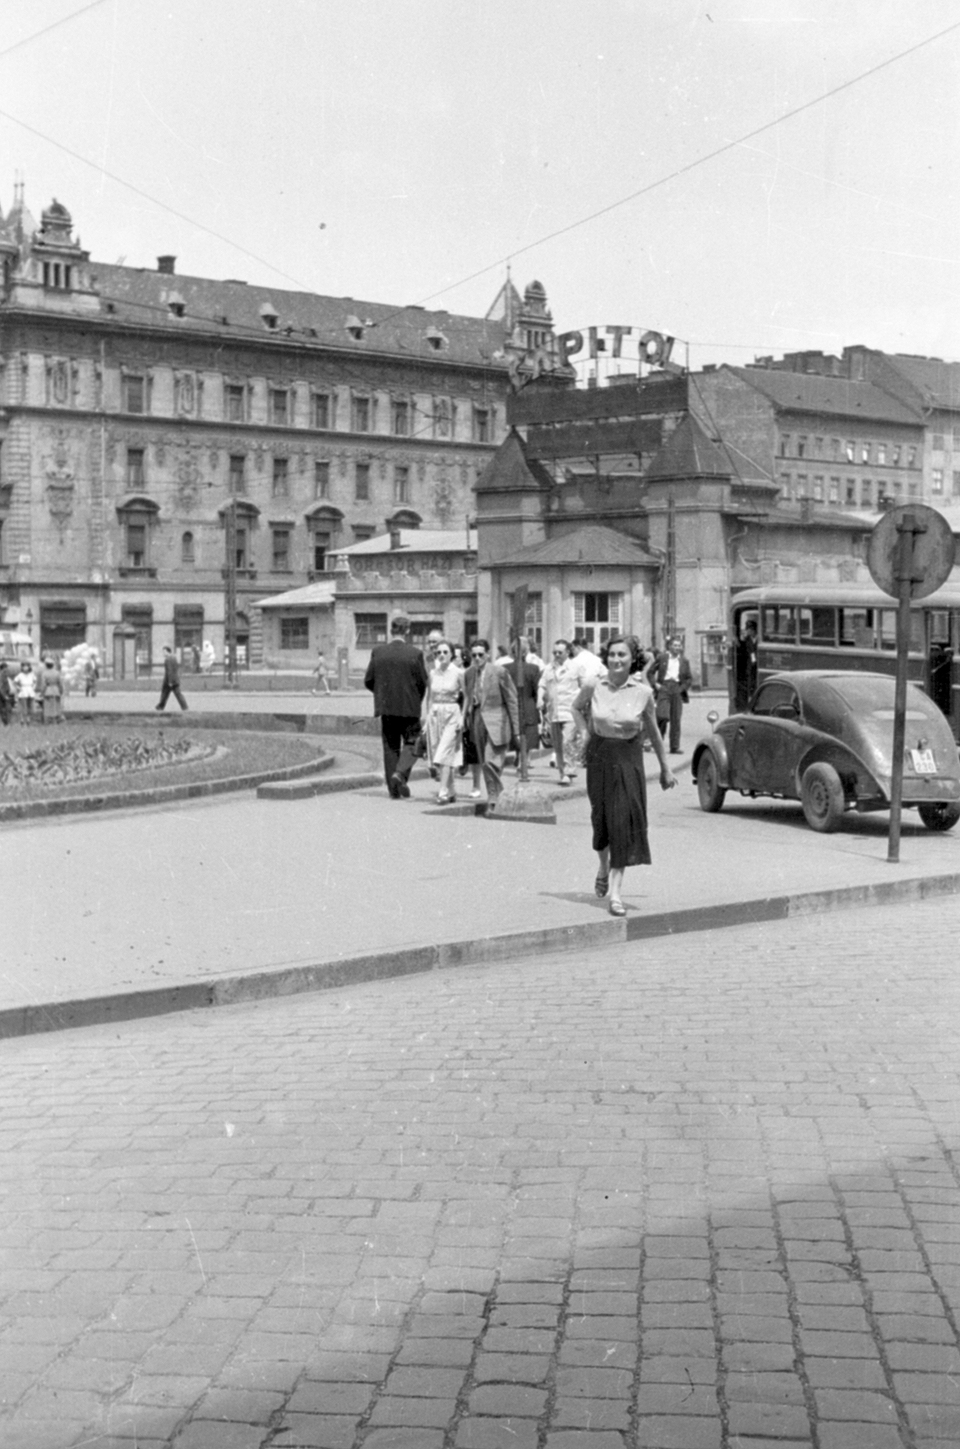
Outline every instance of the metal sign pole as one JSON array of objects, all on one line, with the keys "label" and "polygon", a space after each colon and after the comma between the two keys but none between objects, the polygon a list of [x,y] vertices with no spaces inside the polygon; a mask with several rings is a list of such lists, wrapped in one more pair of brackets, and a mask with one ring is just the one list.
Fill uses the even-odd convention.
[{"label": "metal sign pole", "polygon": [[905,734],[907,665],[910,636],[910,605],[914,583],[922,581],[922,572],[917,579],[914,555],[916,536],[927,531],[924,522],[911,512],[905,512],[895,525],[898,537],[894,565],[894,573],[898,588],[897,637],[890,815],[887,860],[892,863],[899,862],[902,804],[902,792]]}]

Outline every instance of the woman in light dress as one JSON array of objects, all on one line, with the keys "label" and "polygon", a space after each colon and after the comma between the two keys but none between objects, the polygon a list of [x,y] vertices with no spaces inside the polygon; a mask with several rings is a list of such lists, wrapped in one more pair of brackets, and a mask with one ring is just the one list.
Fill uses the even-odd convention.
[{"label": "woman in light dress", "polygon": [[436,803],[449,804],[455,799],[454,772],[462,763],[461,701],[464,671],[453,663],[451,645],[443,640],[436,645],[434,664],[430,671],[425,702],[425,727],[429,749],[429,757],[439,773],[439,792]]}]

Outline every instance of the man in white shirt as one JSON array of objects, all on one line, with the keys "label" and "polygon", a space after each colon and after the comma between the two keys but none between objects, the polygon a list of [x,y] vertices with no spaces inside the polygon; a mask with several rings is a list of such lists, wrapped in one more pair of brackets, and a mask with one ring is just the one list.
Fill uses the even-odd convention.
[{"label": "man in white shirt", "polygon": [[573,758],[577,726],[572,710],[572,702],[580,691],[581,685],[574,661],[570,658],[568,641],[559,638],[553,646],[551,663],[543,670],[538,687],[538,706],[549,726],[558,772],[558,784],[568,786],[575,772],[568,768]]},{"label": "man in white shirt", "polygon": [[575,670],[581,688],[606,675],[606,668],[600,658],[590,650],[582,638],[575,638],[570,647],[570,654]]}]

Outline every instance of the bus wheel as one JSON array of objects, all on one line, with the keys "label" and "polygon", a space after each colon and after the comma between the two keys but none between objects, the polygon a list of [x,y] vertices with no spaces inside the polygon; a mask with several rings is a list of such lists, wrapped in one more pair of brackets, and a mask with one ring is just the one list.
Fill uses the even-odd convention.
[{"label": "bus wheel", "polygon": [[804,815],[809,826],[820,833],[830,833],[837,830],[841,822],[845,806],[843,786],[836,770],[830,764],[818,762],[810,765],[804,773],[801,783],[801,801]]},{"label": "bus wheel", "polygon": [[698,761],[696,779],[699,803],[702,810],[709,813],[718,812],[722,807],[725,799],[726,791],[719,785],[719,774],[716,760],[709,749],[705,749]]},{"label": "bus wheel", "polygon": [[933,831],[941,832],[949,830],[960,821],[960,804],[949,802],[924,804],[919,806],[919,814],[922,821],[927,828]]}]

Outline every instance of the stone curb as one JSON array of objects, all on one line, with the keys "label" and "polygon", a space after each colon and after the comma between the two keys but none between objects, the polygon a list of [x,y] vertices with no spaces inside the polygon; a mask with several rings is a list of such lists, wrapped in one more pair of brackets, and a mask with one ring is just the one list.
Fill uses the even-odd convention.
[{"label": "stone curb", "polygon": [[57,1030],[112,1023],[204,1007],[222,1006],[324,990],[429,971],[479,965],[532,956],[543,952],[593,948],[672,935],[816,914],[826,911],[925,900],[960,892],[960,873],[939,875],[725,903],[647,916],[637,915],[460,941],[385,950],[312,965],[217,978],[184,985],[0,1010],[0,1039]]}]

